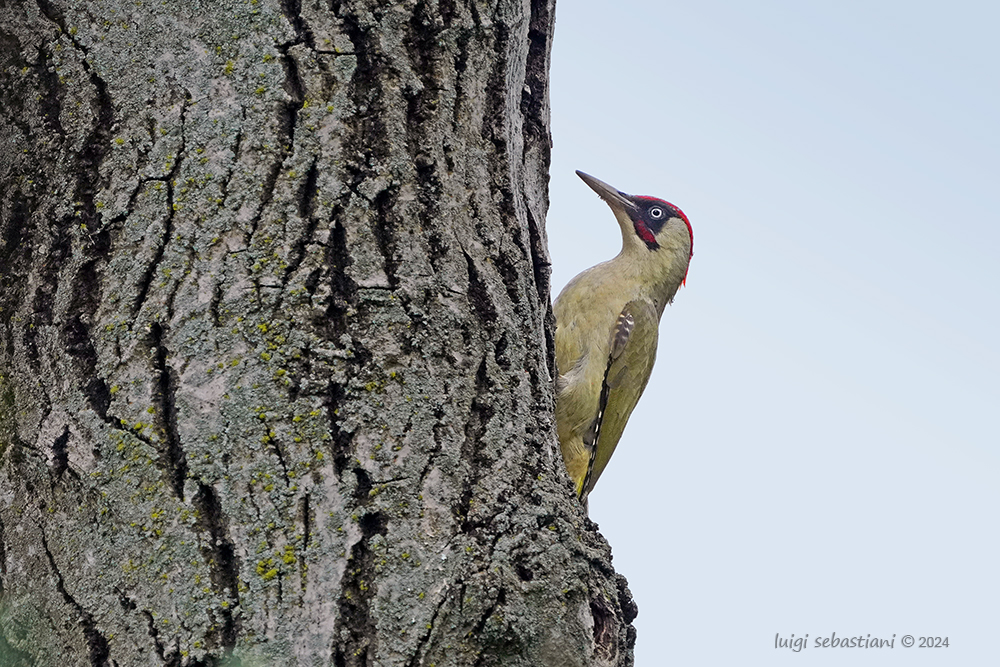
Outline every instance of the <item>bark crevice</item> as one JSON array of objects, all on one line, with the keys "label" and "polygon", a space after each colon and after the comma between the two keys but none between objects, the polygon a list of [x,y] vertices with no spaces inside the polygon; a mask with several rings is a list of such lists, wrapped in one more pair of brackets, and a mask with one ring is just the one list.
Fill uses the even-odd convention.
[{"label": "bark crevice", "polygon": [[51,570],[56,579],[56,589],[64,601],[75,610],[83,636],[88,648],[88,655],[91,667],[107,667],[110,653],[107,638],[98,630],[92,614],[88,611],[67,591],[62,573],[57,566],[43,531],[41,535],[41,543]]},{"label": "bark crevice", "polygon": [[166,190],[166,213],[163,223],[163,232],[157,245],[154,256],[147,266],[139,283],[137,293],[132,306],[131,318],[135,320],[146,300],[152,284],[174,234],[174,222],[178,204],[175,200],[175,183],[184,159],[184,131],[185,115],[189,106],[186,97],[180,112],[181,139],[180,148],[171,163],[171,167],[166,175],[161,178],[153,178],[148,180],[163,182]]},{"label": "bark crevice", "polygon": [[152,322],[149,332],[153,358],[153,369],[156,374],[157,390],[156,398],[157,404],[156,416],[163,438],[161,449],[161,461],[169,483],[177,498],[183,501],[185,484],[188,474],[188,465],[186,455],[181,442],[177,427],[178,421],[175,383],[172,369],[168,363],[169,355],[164,340],[165,332],[162,323]]},{"label": "bark crevice", "polygon": [[67,424],[59,436],[53,442],[51,446],[52,456],[52,471],[54,476],[57,480],[62,478],[68,467],[68,443],[70,436],[69,426]]},{"label": "bark crevice", "polygon": [[219,498],[213,487],[203,482],[198,482],[198,490],[192,499],[192,503],[198,511],[198,521],[200,529],[208,535],[203,539],[201,550],[206,563],[208,563],[212,585],[217,592],[232,601],[217,611],[221,618],[221,626],[218,631],[218,644],[229,653],[236,645],[240,627],[238,617],[233,614],[240,604],[238,580],[240,564],[236,555],[235,546],[229,536],[227,519],[224,515]]}]

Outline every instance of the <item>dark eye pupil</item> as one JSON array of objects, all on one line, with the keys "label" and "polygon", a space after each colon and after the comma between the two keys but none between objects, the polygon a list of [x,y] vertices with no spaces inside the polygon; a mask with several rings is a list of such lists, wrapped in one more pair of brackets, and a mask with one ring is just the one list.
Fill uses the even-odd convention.
[{"label": "dark eye pupil", "polygon": [[654,208],[650,210],[650,216],[655,219],[660,219],[663,215],[663,211],[659,208]]}]

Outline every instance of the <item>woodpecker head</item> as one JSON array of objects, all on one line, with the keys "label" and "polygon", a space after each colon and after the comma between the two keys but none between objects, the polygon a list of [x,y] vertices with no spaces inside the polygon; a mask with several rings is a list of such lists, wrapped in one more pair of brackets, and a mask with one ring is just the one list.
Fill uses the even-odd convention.
[{"label": "woodpecker head", "polygon": [[641,261],[647,258],[658,263],[679,260],[684,263],[684,280],[687,274],[687,264],[693,254],[693,231],[685,214],[678,208],[664,200],[647,196],[629,195],[590,175],[577,170],[576,174],[609,205],[618,220],[623,236],[623,253]]}]

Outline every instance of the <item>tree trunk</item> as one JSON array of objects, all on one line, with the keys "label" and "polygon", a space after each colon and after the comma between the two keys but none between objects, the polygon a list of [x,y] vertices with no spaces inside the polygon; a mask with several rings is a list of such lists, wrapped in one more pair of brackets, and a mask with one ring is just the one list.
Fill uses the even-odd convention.
[{"label": "tree trunk", "polygon": [[635,608],[623,579],[610,567],[610,550],[570,491],[554,434],[552,328],[544,222],[550,144],[547,82],[555,0],[408,0],[261,0],[185,3],[152,0],[0,2],[0,611],[0,664],[13,666],[84,665],[632,665]]}]

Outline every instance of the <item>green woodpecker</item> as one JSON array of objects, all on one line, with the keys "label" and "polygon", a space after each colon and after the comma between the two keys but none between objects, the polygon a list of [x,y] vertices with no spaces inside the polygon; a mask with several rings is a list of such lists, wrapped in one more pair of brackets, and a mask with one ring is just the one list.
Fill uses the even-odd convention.
[{"label": "green woodpecker", "polygon": [[556,362],[559,373],[556,383],[556,415],[558,435],[564,460],[578,495],[584,502],[605,468],[648,381],[655,360],[659,320],[666,305],[671,303],[679,287],[685,282],[693,247],[693,232],[685,214],[670,203],[653,197],[628,195],[579,170],[575,173],[611,207],[621,229],[624,247],[616,257],[584,271],[569,282],[554,302]]}]

